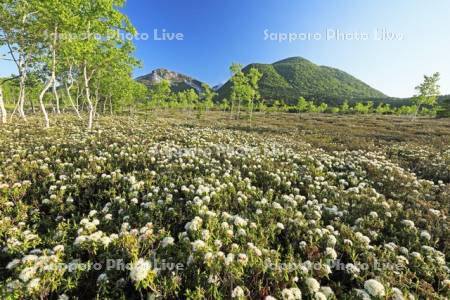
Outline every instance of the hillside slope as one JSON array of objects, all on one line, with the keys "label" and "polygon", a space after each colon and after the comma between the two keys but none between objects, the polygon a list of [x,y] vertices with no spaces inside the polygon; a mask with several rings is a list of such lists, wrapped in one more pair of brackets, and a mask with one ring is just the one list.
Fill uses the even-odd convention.
[{"label": "hillside slope", "polygon": [[[270,64],[249,64],[242,70],[246,73],[253,67],[258,69],[263,75],[259,85],[262,98],[270,102],[276,100],[283,100],[289,103],[302,96],[310,100],[329,102],[344,99],[359,99],[386,98],[387,96],[358,79],[347,73],[338,69],[324,66],[320,66],[300,57],[292,57]],[[219,94],[219,99],[228,98],[230,94],[231,83],[228,81],[218,90]]]}]

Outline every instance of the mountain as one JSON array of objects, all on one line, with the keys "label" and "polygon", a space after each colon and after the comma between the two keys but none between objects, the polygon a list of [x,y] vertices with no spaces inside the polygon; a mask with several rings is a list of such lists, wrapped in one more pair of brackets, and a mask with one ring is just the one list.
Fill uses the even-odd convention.
[{"label": "mountain", "polygon": [[202,90],[202,82],[191,77],[186,75],[165,69],[161,68],[154,70],[150,73],[146,75],[136,78],[137,81],[149,87],[164,80],[169,81],[171,85],[171,89],[175,92],[183,91],[190,89],[194,89],[198,92]]},{"label": "mountain", "polygon": [[[378,98],[387,98],[387,96],[358,79],[347,73],[338,69],[325,66],[319,66],[301,57],[292,57],[269,64],[262,64],[254,63],[246,66],[242,71],[246,73],[253,67],[258,69],[263,75],[259,83],[260,91],[262,98],[269,101],[282,100],[291,104],[297,99],[302,96],[308,100],[312,100],[318,102],[327,102],[331,104],[339,103],[344,100],[357,99],[368,100]],[[218,91],[218,99],[229,98],[231,89],[231,82],[227,81]]]},{"label": "mountain", "polygon": [[218,84],[212,87],[212,90],[215,91],[217,91],[225,84],[221,83],[219,84]]}]

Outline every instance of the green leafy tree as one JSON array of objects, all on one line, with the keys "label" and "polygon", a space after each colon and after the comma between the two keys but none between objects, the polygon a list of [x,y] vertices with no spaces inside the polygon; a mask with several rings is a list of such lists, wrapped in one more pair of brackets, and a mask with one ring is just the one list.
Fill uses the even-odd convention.
[{"label": "green leafy tree", "polygon": [[322,103],[316,108],[316,112],[320,113],[324,113],[328,108],[328,104],[326,103]]},{"label": "green leafy tree", "polygon": [[199,109],[200,112],[205,111],[207,111],[213,108],[214,104],[213,100],[214,98],[217,94],[212,90],[208,84],[204,83],[202,85],[202,92],[200,93],[201,103]]},{"label": "green leafy tree", "polygon": [[416,110],[414,114],[413,118],[416,118],[421,108],[425,105],[432,107],[436,106],[436,100],[440,93],[440,87],[438,83],[440,79],[440,74],[437,72],[430,76],[424,75],[424,81],[419,85],[415,87],[417,94],[413,99],[413,101],[416,106]]},{"label": "green leafy tree", "polygon": [[237,105],[237,110],[236,117],[240,119],[241,105],[242,101],[249,101],[252,97],[253,91],[248,78],[242,71],[242,65],[235,63],[233,63],[230,68],[232,75],[231,81],[232,85],[231,90],[231,94],[230,96],[232,104],[231,109],[231,116],[233,113],[233,108]]},{"label": "green leafy tree", "polygon": [[188,108],[190,111],[194,109],[196,107],[199,100],[199,97],[197,93],[194,89],[189,89],[188,91],[187,89],[186,96]]},{"label": "green leafy tree", "polygon": [[166,102],[168,102],[171,97],[172,93],[170,85],[170,82],[167,80],[162,80],[162,81],[155,84],[150,88],[149,92],[150,102],[152,107],[156,108],[160,108],[165,106]]},{"label": "green leafy tree", "polygon": [[310,112],[314,113],[318,111],[318,109],[316,105],[315,105],[313,101],[307,101],[308,106],[307,111]]},{"label": "green leafy tree", "polygon": [[298,113],[300,114],[300,113],[308,111],[309,107],[309,104],[304,97],[299,97],[298,99],[295,107]]},{"label": "green leafy tree", "polygon": [[43,34],[36,29],[37,20],[36,16],[37,12],[33,1],[17,0],[3,0],[0,4],[0,47],[4,45],[7,50],[6,56],[10,58],[0,58],[12,61],[16,66],[18,71],[19,85],[19,90],[16,108],[20,117],[25,118],[24,106],[25,100],[26,82],[28,73],[30,66],[33,62],[34,55],[38,48],[39,43],[37,37]]},{"label": "green leafy tree", "polygon": [[340,108],[338,107],[332,107],[331,106],[330,111],[332,114],[336,114],[340,112]]},{"label": "green leafy tree", "polygon": [[354,111],[359,114],[368,114],[370,113],[373,106],[373,102],[369,101],[368,103],[358,102],[354,107]]},{"label": "green leafy tree", "polygon": [[410,105],[412,106],[403,105],[405,106],[401,106],[396,109],[395,112],[398,115],[411,115],[415,113],[416,110],[417,112],[417,106],[415,105]]},{"label": "green leafy tree", "polygon": [[345,100],[340,107],[340,112],[344,114],[346,114],[350,112],[350,106],[348,102],[348,100]]},{"label": "green leafy tree", "polygon": [[391,110],[390,104],[388,104],[380,103],[375,110],[376,113],[379,114],[388,114],[392,111]]},{"label": "green leafy tree", "polygon": [[220,103],[220,110],[224,112],[226,112],[230,107],[229,102],[225,97]]},{"label": "green leafy tree", "polygon": [[249,91],[250,96],[248,100],[248,108],[250,116],[249,115],[250,123],[252,120],[252,116],[254,108],[255,103],[257,103],[261,97],[259,92],[259,88],[258,84],[263,75],[258,69],[252,67],[249,71],[247,75],[249,86],[247,88]]}]

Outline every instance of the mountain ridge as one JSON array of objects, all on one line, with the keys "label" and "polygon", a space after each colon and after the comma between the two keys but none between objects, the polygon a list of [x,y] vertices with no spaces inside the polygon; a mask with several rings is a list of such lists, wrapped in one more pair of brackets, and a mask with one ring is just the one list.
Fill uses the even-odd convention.
[{"label": "mountain ridge", "polygon": [[[360,100],[365,101],[375,99],[385,99],[390,98],[380,91],[375,89],[359,79],[340,69],[328,66],[318,65],[300,56],[296,56],[278,60],[271,64],[257,63],[250,63],[243,68],[243,72],[246,73],[253,67],[259,70],[263,75],[259,84],[261,97],[270,103],[276,100],[282,100],[289,104],[293,104],[301,96],[309,100],[317,102],[326,102],[330,104],[335,104],[347,100]],[[150,88],[154,85],[163,80],[168,80],[174,93],[194,88],[198,93],[202,91],[202,81],[187,75],[163,68],[158,68],[147,74],[135,79]],[[219,95],[215,98],[220,101],[225,98],[229,99],[231,92],[231,81],[229,80],[224,83],[216,85],[213,88]]]},{"label": "mountain ridge", "polygon": [[192,77],[178,72],[173,71],[163,68],[157,68],[148,74],[141,76],[137,77],[135,80],[145,85],[149,88],[154,85],[162,81],[162,80],[166,80],[170,82],[171,88],[174,92],[178,92],[186,90],[192,88],[198,92],[203,91],[202,86],[203,82]]},{"label": "mountain ridge", "polygon": [[[345,100],[357,99],[388,98],[385,94],[373,88],[367,84],[353,76],[339,69],[331,67],[317,65],[302,57],[289,57],[275,62],[271,64],[251,63],[243,68],[243,72],[246,73],[253,67],[258,69],[263,75],[259,84],[261,97],[269,102],[277,100],[282,100],[291,104],[301,96],[317,102],[333,102]],[[231,82],[227,81],[218,91],[220,99],[229,97],[231,89]]]}]

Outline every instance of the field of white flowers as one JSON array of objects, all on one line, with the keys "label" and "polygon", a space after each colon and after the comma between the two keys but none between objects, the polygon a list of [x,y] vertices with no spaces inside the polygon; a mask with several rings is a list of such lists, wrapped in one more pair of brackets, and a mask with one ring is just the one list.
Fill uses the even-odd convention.
[{"label": "field of white flowers", "polygon": [[400,143],[388,153],[375,149],[328,151],[296,139],[294,135],[261,133],[215,127],[202,127],[126,118],[100,119],[97,129],[89,134],[72,119],[62,120],[50,129],[44,131],[32,121],[0,127],[0,295],[2,299],[297,299],[448,299],[450,295],[450,175],[450,147],[437,156],[427,157],[426,150]]}]

